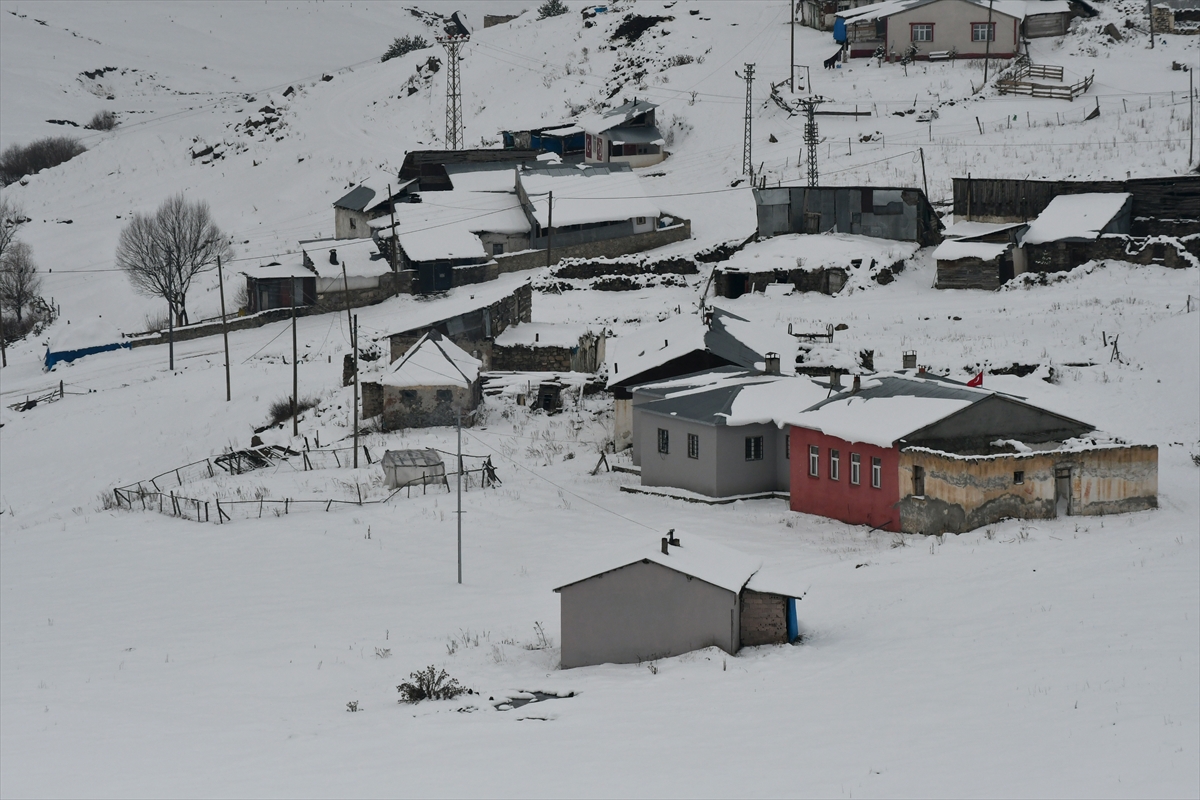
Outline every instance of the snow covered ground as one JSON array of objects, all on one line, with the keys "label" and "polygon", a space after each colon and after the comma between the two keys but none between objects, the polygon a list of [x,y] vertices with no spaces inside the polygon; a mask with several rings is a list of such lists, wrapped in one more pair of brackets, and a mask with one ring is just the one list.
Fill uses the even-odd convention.
[{"label": "snow covered ground", "polygon": [[[441,491],[380,504],[205,525],[145,512],[102,510],[102,492],[240,446],[291,387],[291,335],[287,322],[230,334],[233,401],[226,404],[220,338],[180,343],[172,373],[162,346],[100,354],[44,374],[41,341],[12,346],[0,387],[0,791],[2,796],[356,795],[1195,796],[1200,793],[1200,469],[1200,327],[1198,271],[1104,263],[1082,267],[1049,286],[1013,286],[999,292],[937,291],[928,248],[888,285],[854,284],[837,296],[751,294],[716,304],[750,320],[806,331],[844,322],[834,347],[874,350],[877,369],[898,369],[904,350],[956,377],[1019,363],[1038,367],[1024,378],[988,375],[984,383],[1160,449],[1160,509],[1135,515],[1005,523],[956,537],[901,537],[791,512],[777,499],[713,507],[618,492],[637,476],[591,471],[611,430],[611,402],[599,394],[554,417],[490,397],[480,426],[463,432],[464,453],[491,457],[504,485],[464,495],[464,585],[456,584],[454,495]],[[87,139],[89,153],[7,190],[35,218],[24,230],[66,321],[103,316],[121,330],[137,329],[156,305],[133,294],[111,260],[122,219],[181,189],[209,201],[219,222],[236,233],[240,269],[333,230],[330,202],[353,180],[399,164],[406,150],[440,146],[445,70],[410,97],[400,88],[434,49],[378,63],[391,37],[432,30],[400,5],[358,1],[306,4],[0,3],[0,146],[66,130],[44,119],[85,120],[102,107],[118,111],[123,127]],[[666,212],[692,218],[695,240],[668,249],[681,254],[751,233],[754,203],[741,185],[742,62],[756,60],[754,154],[772,180],[794,181],[802,125],[767,100],[767,84],[787,77],[787,4],[678,2],[632,5],[639,14],[673,16],[630,45],[610,41],[618,12],[585,29],[578,12],[538,23],[532,14],[475,34],[463,65],[467,142],[493,141],[501,128],[563,120],[629,77],[618,96],[650,97],[675,141],[664,164],[642,171],[648,192]],[[983,69],[968,63],[813,70],[814,88],[841,109],[872,106],[878,117],[821,117],[827,182],[919,185],[923,146],[932,198],[946,199],[952,176],[1113,177],[1175,174],[1187,169],[1186,78],[1170,61],[1197,62],[1195,37],[1106,44],[1097,29],[1123,15],[1108,7],[1067,39],[1034,42],[1035,61],[1097,76],[1093,92],[1076,103],[970,94]],[[747,649],[734,658],[713,649],[650,664],[557,670],[558,598],[550,589],[635,546],[653,545],[670,528],[698,533],[761,558],[809,587],[799,606],[803,645]],[[339,386],[348,339],[344,314],[299,319],[300,393],[322,401],[301,420],[301,435],[345,446],[352,390]],[[708,270],[678,286],[618,292],[534,293],[533,321],[615,329],[694,310]],[[378,498],[381,471],[361,468],[250,473],[195,490],[351,496],[357,484]],[[396,685],[426,664],[442,666],[477,693],[452,702],[397,705]],[[408,327],[431,313],[421,301],[399,298],[358,312],[365,339]],[[368,435],[369,450],[455,446],[453,429]],[[282,110],[281,140],[250,136],[231,126],[269,103]],[[798,59],[815,66],[835,49],[825,34],[797,29]],[[495,705],[518,691],[577,694],[502,711]],[[78,74],[108,65],[155,75],[106,73],[106,102]],[[193,319],[217,311],[214,275],[193,298]],[[68,396],[21,413],[8,405],[59,386]],[[192,148],[225,142],[225,158],[201,165]],[[906,113],[945,101],[931,127]],[[292,444],[290,430],[270,429],[267,443]],[[478,25],[485,4],[462,4]],[[490,14],[523,6],[486,3]]]}]

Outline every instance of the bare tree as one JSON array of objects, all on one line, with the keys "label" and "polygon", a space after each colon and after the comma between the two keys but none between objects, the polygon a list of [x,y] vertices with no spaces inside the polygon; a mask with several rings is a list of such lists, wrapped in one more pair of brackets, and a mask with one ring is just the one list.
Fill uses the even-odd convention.
[{"label": "bare tree", "polygon": [[227,260],[233,255],[229,240],[212,220],[208,204],[202,201],[190,202],[180,193],[166,200],[153,215],[136,214],[121,232],[116,253],[116,264],[125,272],[136,290],[145,295],[165,298],[178,326],[187,324],[186,296],[196,275],[214,268],[219,257]]},{"label": "bare tree", "polygon": [[19,325],[23,321],[23,311],[39,294],[41,287],[41,278],[32,256],[32,248],[25,242],[17,241],[11,243],[0,262],[0,299],[4,306],[14,311]]},{"label": "bare tree", "polygon": [[5,196],[0,196],[0,260],[3,258],[14,241],[17,233],[27,220],[20,206],[10,200]]}]

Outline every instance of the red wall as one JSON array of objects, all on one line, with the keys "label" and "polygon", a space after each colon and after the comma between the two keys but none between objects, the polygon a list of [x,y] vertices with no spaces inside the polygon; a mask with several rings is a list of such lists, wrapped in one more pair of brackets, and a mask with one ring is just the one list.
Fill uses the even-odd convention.
[{"label": "red wall", "polygon": [[[792,426],[791,431],[790,486],[791,510],[837,519],[852,524],[868,525],[890,531],[900,531],[899,512],[894,506],[900,500],[898,469],[899,450],[895,447],[888,449],[862,443],[851,444],[841,439],[808,429]],[[829,478],[829,449],[840,450],[840,479],[835,481]],[[820,465],[818,478],[809,475],[809,445],[817,445],[820,449]],[[881,488],[877,489],[871,485],[871,460],[874,456],[882,460]],[[851,484],[851,453],[860,454],[862,463],[860,485]]]}]

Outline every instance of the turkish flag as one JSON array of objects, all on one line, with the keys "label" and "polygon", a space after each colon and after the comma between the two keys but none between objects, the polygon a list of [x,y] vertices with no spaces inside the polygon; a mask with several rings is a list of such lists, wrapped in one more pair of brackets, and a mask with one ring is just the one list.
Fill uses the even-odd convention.
[{"label": "turkish flag", "polygon": [[981,371],[973,378],[968,381],[966,385],[970,387],[977,387],[982,388],[983,382],[984,373]]}]

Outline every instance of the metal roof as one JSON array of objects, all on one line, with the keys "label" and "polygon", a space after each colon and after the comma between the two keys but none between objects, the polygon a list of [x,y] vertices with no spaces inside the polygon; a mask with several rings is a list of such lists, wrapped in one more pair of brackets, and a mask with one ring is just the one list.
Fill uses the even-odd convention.
[{"label": "metal roof", "polygon": [[657,128],[652,126],[632,127],[619,126],[610,129],[606,132],[609,138],[613,140],[613,144],[638,144],[659,143],[663,142],[663,137]]},{"label": "metal roof", "polygon": [[[918,378],[914,377],[891,375],[880,375],[872,377],[866,386],[852,396],[861,400],[905,396],[959,400],[964,400],[975,403],[996,393],[989,390],[975,389],[934,374],[926,374]],[[815,410],[830,403],[843,402],[851,396],[843,392],[811,406],[809,410]]]},{"label": "metal roof", "polygon": [[674,417],[704,424],[725,425],[726,417],[717,415],[728,415],[737,396],[745,385],[733,385],[650,402],[637,407],[638,410]]},{"label": "metal roof", "polygon": [[334,206],[355,211],[363,211],[375,196],[376,192],[364,185],[359,185],[333,203]]},{"label": "metal roof", "polygon": [[410,450],[386,451],[381,461],[382,467],[415,467],[438,466],[443,464],[441,457],[435,450],[428,449]]}]

